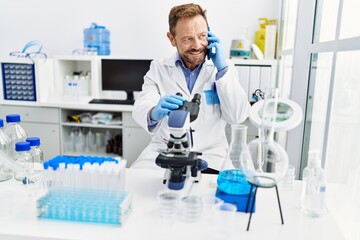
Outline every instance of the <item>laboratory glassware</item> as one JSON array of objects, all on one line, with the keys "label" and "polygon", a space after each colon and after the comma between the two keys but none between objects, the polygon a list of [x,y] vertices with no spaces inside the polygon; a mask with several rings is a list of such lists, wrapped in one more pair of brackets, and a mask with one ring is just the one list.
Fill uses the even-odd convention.
[{"label": "laboratory glassware", "polygon": [[[257,102],[252,105],[249,118],[253,125],[259,128],[259,138],[252,141],[248,144],[252,159],[254,164],[255,170],[251,169],[245,170],[246,177],[251,186],[251,190],[255,189],[253,200],[249,197],[246,209],[246,213],[250,208],[250,214],[247,227],[247,230],[249,230],[254,205],[258,188],[275,188],[276,192],[281,220],[281,223],[284,224],[278,188],[277,183],[285,176],[289,163],[288,156],[284,148],[275,141],[275,132],[280,131],[289,130],[297,126],[302,121],[302,109],[298,104],[288,99],[283,99],[278,97],[279,89],[267,89],[265,92],[265,99]],[[250,202],[254,203],[249,205]]]},{"label": "laboratory glassware", "polygon": [[[236,204],[237,208],[237,211],[245,212],[247,209],[248,198],[253,199],[253,192],[247,178],[251,173],[255,171],[249,150],[246,142],[247,126],[243,125],[232,125],[231,140],[227,155],[225,159],[217,180],[218,188],[217,186],[216,197],[221,199],[226,203]],[[251,201],[253,205],[256,202]],[[255,208],[250,208],[254,211],[255,211]]]},{"label": "laboratory glassware", "polygon": [[192,195],[194,196],[189,196],[185,197],[180,200],[179,215],[180,219],[185,222],[194,222],[200,219],[203,209],[203,204],[202,200],[200,196],[196,196]]},{"label": "laboratory glassware", "polygon": [[29,152],[33,159],[34,165],[34,172],[39,173],[41,173],[43,170],[44,155],[43,152],[40,147],[40,138],[38,137],[30,137],[25,140],[30,143],[30,147],[31,147]]},{"label": "laboratory glassware", "polygon": [[39,163],[43,163],[44,159],[43,152],[40,148],[40,138],[36,137],[30,137],[25,140],[30,143],[30,148],[31,146],[30,153],[33,158],[34,162]]},{"label": "laboratory glassware", "polygon": [[[9,137],[4,133],[3,126],[4,126],[3,119],[0,119],[0,150],[1,150],[7,154],[9,153],[9,150],[11,146],[11,141]],[[5,181],[11,178],[13,174],[12,173],[12,172],[4,163],[2,159],[0,159],[0,182],[3,181]]]},{"label": "laboratory glassware", "polygon": [[15,172],[15,176],[14,176],[16,180],[21,181],[25,180],[27,184],[30,179],[30,177],[33,173],[34,164],[33,159],[29,152],[30,150],[30,143],[28,142],[17,142],[15,145],[16,153],[15,157],[15,161],[20,165],[24,167],[24,171],[21,171]]},{"label": "laboratory glassware", "polygon": [[180,195],[177,193],[164,190],[162,190],[158,192],[157,197],[160,217],[170,223],[173,223],[176,219],[177,214],[180,201]]},{"label": "laboratory glassware", "polygon": [[[288,168],[288,156],[284,148],[274,140],[275,134],[275,127],[274,123],[281,120],[282,116],[278,113],[283,111],[278,101],[278,91],[275,89],[269,91],[266,95],[265,100],[261,101],[262,105],[258,113],[261,117],[261,126],[259,129],[259,137],[248,144],[255,170],[251,169],[244,172],[248,173],[247,178],[249,182],[257,186],[264,187],[268,187],[275,186],[279,180],[283,178]],[[265,121],[269,122],[269,125],[265,125]]]},{"label": "laboratory glassware", "polygon": [[10,155],[14,157],[16,151],[15,150],[15,144],[18,142],[22,142],[26,140],[27,136],[25,131],[22,127],[20,123],[21,121],[20,115],[16,114],[8,114],[10,115],[6,115],[6,119],[7,125],[4,130],[7,135],[11,140],[11,147],[9,153]]},{"label": "laboratory glassware", "polygon": [[244,170],[249,172],[254,172],[254,167],[252,162],[250,153],[246,141],[247,129],[247,125],[231,125],[231,140],[227,155],[224,161],[220,172],[217,180],[218,188],[223,192],[230,194],[240,195],[249,193],[250,186],[247,182],[246,177]]},{"label": "laboratory glassware", "polygon": [[[291,191],[293,188],[294,183],[295,179],[295,167],[291,165],[289,165],[285,175],[280,181],[278,184],[280,189],[283,190],[287,191]],[[277,169],[274,171],[278,171]]]}]

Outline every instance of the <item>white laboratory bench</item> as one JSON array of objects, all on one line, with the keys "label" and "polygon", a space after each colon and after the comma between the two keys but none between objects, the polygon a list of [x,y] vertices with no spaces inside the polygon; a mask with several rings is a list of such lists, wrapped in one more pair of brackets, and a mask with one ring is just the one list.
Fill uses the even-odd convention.
[{"label": "white laboratory bench", "polygon": [[[327,211],[322,218],[311,218],[302,214],[299,207],[301,182],[297,181],[292,191],[279,190],[285,225],[281,224],[275,189],[259,189],[257,197],[256,210],[252,217],[250,230],[246,231],[249,214],[237,212],[231,222],[227,222],[226,214],[217,215],[217,224],[201,221],[190,223],[177,221],[172,224],[160,218],[157,203],[157,194],[163,187],[162,182],[163,170],[150,170],[126,169],[126,189],[133,193],[133,211],[123,226],[119,226],[37,219],[36,214],[35,200],[29,197],[24,185],[12,180],[0,183],[0,203],[4,203],[4,197],[1,202],[1,196],[13,194],[13,200],[9,206],[0,205],[2,212],[7,214],[0,214],[0,240],[7,240],[101,240],[124,239],[128,240],[135,239],[170,239],[174,240],[187,239],[237,239],[258,240],[262,239],[271,240],[309,240],[332,239],[340,240],[344,239],[331,214]],[[202,180],[191,189],[190,195],[198,195],[202,196],[215,194],[216,188],[216,175],[202,175]]]}]

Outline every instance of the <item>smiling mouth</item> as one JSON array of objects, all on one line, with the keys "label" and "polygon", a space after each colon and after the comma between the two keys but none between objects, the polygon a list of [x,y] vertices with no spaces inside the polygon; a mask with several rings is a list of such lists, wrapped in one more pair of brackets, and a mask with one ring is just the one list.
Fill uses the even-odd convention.
[{"label": "smiling mouth", "polygon": [[199,55],[203,53],[203,51],[198,51],[194,52],[190,52],[191,55]]}]

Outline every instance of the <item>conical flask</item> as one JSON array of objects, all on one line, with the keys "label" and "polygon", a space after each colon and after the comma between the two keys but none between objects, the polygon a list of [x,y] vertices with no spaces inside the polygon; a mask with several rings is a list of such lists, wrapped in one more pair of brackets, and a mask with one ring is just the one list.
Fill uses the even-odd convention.
[{"label": "conical flask", "polygon": [[[244,194],[248,194],[250,186],[245,177],[255,171],[249,150],[246,141],[247,129],[247,125],[231,125],[231,140],[228,152],[217,180],[218,188],[225,193],[239,195]],[[246,173],[243,171],[247,171]]]}]

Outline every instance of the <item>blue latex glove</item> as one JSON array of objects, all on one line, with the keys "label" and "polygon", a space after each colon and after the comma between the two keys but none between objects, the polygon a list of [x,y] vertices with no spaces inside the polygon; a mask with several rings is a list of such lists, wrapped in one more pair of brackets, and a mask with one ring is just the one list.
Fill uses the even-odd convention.
[{"label": "blue latex glove", "polygon": [[[208,59],[211,59],[213,62],[218,71],[222,70],[223,68],[227,67],[227,64],[225,60],[225,54],[223,49],[221,45],[220,44],[220,39],[213,34],[212,32],[208,31],[208,36],[207,40],[209,45],[207,47],[208,51],[209,49],[208,55]],[[212,51],[215,50],[215,52]]]},{"label": "blue latex glove", "polygon": [[153,109],[151,113],[151,119],[154,121],[159,121],[169,114],[172,111],[170,110],[178,109],[181,105],[182,107],[183,103],[185,100],[183,97],[175,95],[168,95],[161,98],[158,103]]}]

